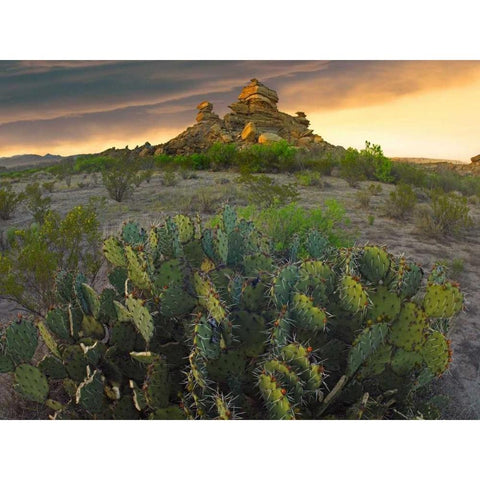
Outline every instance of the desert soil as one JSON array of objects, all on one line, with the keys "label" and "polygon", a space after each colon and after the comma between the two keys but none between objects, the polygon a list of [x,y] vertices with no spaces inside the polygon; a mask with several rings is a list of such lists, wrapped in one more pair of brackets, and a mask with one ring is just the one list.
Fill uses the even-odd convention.
[{"label": "desert soil", "polygon": [[[470,205],[474,228],[461,238],[432,239],[418,232],[412,218],[400,221],[390,219],[383,214],[383,204],[394,186],[382,184],[382,193],[374,196],[368,209],[360,209],[356,196],[358,190],[349,186],[343,179],[326,176],[322,186],[299,187],[300,197],[298,204],[308,207],[321,207],[326,199],[335,198],[344,205],[351,223],[344,227],[356,235],[358,245],[367,243],[385,245],[395,254],[404,254],[422,265],[427,272],[435,261],[463,260],[464,269],[456,275],[455,280],[459,281],[466,298],[466,309],[455,318],[450,334],[454,355],[450,369],[435,384],[434,390],[449,397],[449,405],[444,414],[445,418],[460,419],[480,419],[480,291],[478,287],[480,278],[480,205]],[[176,186],[163,186],[160,174],[154,175],[150,182],[142,184],[134,193],[131,199],[121,203],[106,198],[99,215],[104,235],[117,232],[123,221],[134,220],[147,227],[162,220],[167,215],[200,211],[203,217],[212,215],[226,201],[235,204],[246,204],[235,181],[238,174],[230,172],[197,172],[197,178],[180,179]],[[76,205],[86,203],[91,198],[109,197],[97,175],[76,175],[69,187],[58,181],[52,194],[52,208],[63,214]],[[6,418],[9,414],[3,410],[13,396],[9,375],[0,375],[0,418]],[[0,233],[12,226],[26,226],[32,221],[27,210],[19,209],[14,218],[8,221],[0,221]],[[18,310],[16,304],[0,299],[0,323],[6,322],[15,317]],[[278,183],[295,182],[295,177],[281,174],[273,176]],[[26,183],[16,182],[13,187],[22,191]],[[37,174],[39,182],[50,180],[43,174]],[[373,182],[363,182],[360,187],[364,188]],[[369,221],[369,215],[375,217],[372,225]]]}]

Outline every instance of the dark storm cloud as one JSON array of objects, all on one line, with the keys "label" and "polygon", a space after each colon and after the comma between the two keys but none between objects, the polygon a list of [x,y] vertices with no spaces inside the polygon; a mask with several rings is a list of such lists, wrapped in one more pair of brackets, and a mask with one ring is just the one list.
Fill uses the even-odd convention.
[{"label": "dark storm cloud", "polygon": [[77,144],[79,152],[84,151],[83,144],[104,138],[132,138],[137,135],[153,143],[157,140],[146,135],[161,135],[161,131],[180,130],[194,122],[196,104],[206,99],[214,103],[216,112],[222,115],[228,111],[227,106],[235,100],[242,86],[255,76],[279,92],[281,110],[305,110],[308,114],[322,110],[363,106],[385,102],[399,96],[471,82],[479,76],[480,62],[475,62],[285,61],[74,61],[0,62],[0,150],[9,151],[18,146],[19,153],[48,149],[56,146]]}]

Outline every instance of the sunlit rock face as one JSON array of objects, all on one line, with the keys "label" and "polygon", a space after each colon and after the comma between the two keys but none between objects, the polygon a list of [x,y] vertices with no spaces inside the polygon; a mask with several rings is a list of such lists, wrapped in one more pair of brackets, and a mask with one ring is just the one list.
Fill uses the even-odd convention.
[{"label": "sunlit rock face", "polygon": [[310,123],[304,112],[297,112],[295,116],[279,111],[277,106],[279,99],[277,92],[255,79],[251,79],[249,84],[244,87],[239,95],[238,100],[229,106],[232,112],[228,113],[222,119],[214,112],[212,103],[205,101],[197,105],[196,123],[174,138],[164,144],[156,146],[154,150],[156,154],[163,153],[175,155],[197,153],[204,151],[215,143],[236,143],[240,148],[255,143],[270,144],[277,141],[285,140],[295,146],[318,151],[330,151],[340,153],[344,151],[343,147],[336,147],[325,142],[321,136],[316,134],[308,128]]},{"label": "sunlit rock face", "polygon": [[474,163],[480,163],[480,154],[478,155],[477,155],[471,158],[471,162]]}]

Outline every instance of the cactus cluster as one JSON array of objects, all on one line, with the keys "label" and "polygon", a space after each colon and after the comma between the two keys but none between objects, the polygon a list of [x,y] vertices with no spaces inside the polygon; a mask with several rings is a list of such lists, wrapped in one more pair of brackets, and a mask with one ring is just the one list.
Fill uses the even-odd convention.
[{"label": "cactus cluster", "polygon": [[[133,222],[125,223],[119,236],[106,238],[103,253],[112,266],[109,276],[110,285],[99,294],[87,284],[83,276],[61,271],[57,277],[57,304],[44,319],[36,322],[23,318],[7,327],[0,342],[0,373],[12,372],[17,390],[22,395],[51,409],[51,418],[154,419],[221,419],[244,418],[262,419],[371,418],[390,415],[389,407],[406,401],[411,392],[447,370],[451,357],[448,339],[434,327],[436,318],[449,319],[462,308],[463,298],[458,286],[434,271],[424,286],[422,268],[377,246],[335,249],[314,229],[307,235],[304,247],[308,257],[299,258],[299,240],[294,238],[286,259],[271,254],[271,242],[227,205],[216,228],[203,228],[198,218],[178,215],[146,231]],[[39,362],[33,361],[40,335],[49,352]]]}]

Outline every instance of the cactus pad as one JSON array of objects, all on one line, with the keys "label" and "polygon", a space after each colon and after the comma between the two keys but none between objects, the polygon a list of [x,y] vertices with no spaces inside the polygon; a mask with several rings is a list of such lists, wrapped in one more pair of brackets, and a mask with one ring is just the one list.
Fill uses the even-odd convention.
[{"label": "cactus pad", "polygon": [[93,374],[88,376],[78,387],[76,394],[76,403],[82,406],[87,411],[91,413],[97,413],[102,412],[104,400],[104,381],[100,371],[96,370]]},{"label": "cactus pad", "polygon": [[7,353],[15,363],[28,362],[32,359],[38,344],[38,336],[36,327],[34,326],[32,322],[22,318],[21,321],[10,324],[6,331],[5,343]]},{"label": "cactus pad", "polygon": [[25,397],[35,402],[42,403],[47,399],[49,391],[49,387],[47,379],[43,373],[38,368],[28,364],[20,364],[15,370],[14,376],[16,389]]}]

